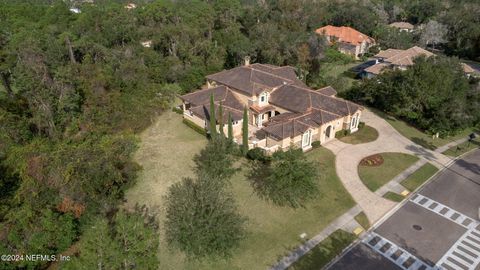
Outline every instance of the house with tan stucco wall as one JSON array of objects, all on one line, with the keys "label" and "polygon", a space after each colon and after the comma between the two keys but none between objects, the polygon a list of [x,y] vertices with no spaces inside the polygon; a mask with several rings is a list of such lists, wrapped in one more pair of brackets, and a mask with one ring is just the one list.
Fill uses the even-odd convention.
[{"label": "house with tan stucco wall", "polygon": [[249,130],[249,148],[259,147],[270,153],[287,148],[294,145],[305,150],[311,149],[312,142],[318,141],[322,144],[329,141],[335,137],[335,133],[342,130],[353,132],[357,131],[363,107],[337,97],[336,92],[331,86],[315,90],[311,89],[298,79],[294,68],[287,66],[282,67],[265,64],[248,64],[206,76],[207,81],[206,88],[181,96],[184,119],[188,120],[205,129],[209,130],[210,98],[213,94],[216,115],[220,105],[223,109],[223,115],[217,115],[217,121],[221,117],[225,134],[227,130],[228,114],[232,119],[233,132],[236,142],[240,143],[242,134],[243,110],[247,107]]}]

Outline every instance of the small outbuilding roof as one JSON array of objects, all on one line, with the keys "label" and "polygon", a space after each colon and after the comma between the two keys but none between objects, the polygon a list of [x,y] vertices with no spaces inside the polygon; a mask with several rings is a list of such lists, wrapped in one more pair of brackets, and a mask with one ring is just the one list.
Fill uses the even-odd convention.
[{"label": "small outbuilding roof", "polygon": [[401,29],[405,29],[412,30],[414,29],[414,25],[411,24],[407,22],[395,22],[388,25],[391,27],[393,27]]}]

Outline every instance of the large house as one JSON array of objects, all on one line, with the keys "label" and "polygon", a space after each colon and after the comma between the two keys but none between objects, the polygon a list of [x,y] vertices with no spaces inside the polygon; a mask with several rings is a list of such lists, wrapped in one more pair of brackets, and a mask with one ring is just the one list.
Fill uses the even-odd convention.
[{"label": "large house", "polygon": [[415,46],[406,50],[396,49],[389,49],[381,51],[373,57],[376,59],[376,63],[369,67],[364,70],[364,77],[371,78],[379,74],[385,70],[390,69],[395,69],[406,70],[410,66],[414,65],[414,59],[420,56],[430,57],[434,54],[426,50],[416,46]]},{"label": "large house", "polygon": [[354,56],[356,60],[357,59],[364,54],[367,53],[369,48],[375,45],[375,40],[372,38],[350,27],[343,26],[339,27],[328,25],[315,30],[317,34],[325,36],[329,44],[333,44],[337,46],[340,52]]},{"label": "large house", "polygon": [[[224,132],[227,133],[227,123],[230,113],[233,124],[233,134],[237,142],[241,142],[243,114],[244,107],[248,109],[249,139],[249,148],[259,147],[270,153],[287,148],[294,145],[305,150],[311,149],[312,142],[317,141],[324,143],[334,138],[337,131],[344,130],[355,132],[358,128],[362,107],[351,102],[335,97],[336,91],[331,87],[314,90],[307,87],[302,81],[297,78],[294,68],[287,66],[281,67],[264,64],[246,64],[246,65],[223,71],[207,76],[207,88],[181,96],[183,103],[183,117],[202,128],[209,129],[210,103],[210,98],[213,93],[215,110],[217,116],[219,105],[223,107],[223,115],[218,115],[216,120],[222,119],[224,124]],[[217,125],[217,131],[221,126]]]}]

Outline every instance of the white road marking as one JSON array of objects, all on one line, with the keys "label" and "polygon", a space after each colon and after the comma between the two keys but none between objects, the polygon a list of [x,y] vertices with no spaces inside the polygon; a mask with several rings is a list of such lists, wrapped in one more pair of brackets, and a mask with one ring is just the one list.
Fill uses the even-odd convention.
[{"label": "white road marking", "polygon": [[[416,194],[410,201],[420,206],[441,216],[467,229],[472,229],[479,225],[480,223],[461,213],[437,201],[431,199],[427,197],[420,194]],[[439,204],[432,209],[427,206],[435,204],[433,203]],[[442,209],[448,209],[448,211],[442,214]],[[469,221],[468,225],[463,224],[468,220]],[[452,216],[457,216],[454,220]],[[420,202],[422,201],[426,201],[422,204]]]},{"label": "white road marking", "polygon": [[[480,225],[480,222],[479,222],[447,206],[420,194],[416,194],[410,201],[447,219],[467,229],[467,230],[452,246],[436,264],[434,268],[439,269],[474,270],[480,263],[480,230],[476,227]],[[432,208],[428,207],[436,203],[439,204]],[[445,213],[444,209],[448,209]]]},{"label": "white road marking", "polygon": [[[374,232],[371,232],[361,241],[365,244],[369,246],[374,250],[401,268],[405,270],[417,270],[423,266],[425,270],[438,270],[442,268],[435,268],[431,267],[402,248],[396,245],[392,242]],[[410,258],[415,261],[408,267],[404,266],[404,263]],[[392,258],[392,255],[400,250],[401,254],[396,259]],[[387,244],[391,245],[389,249],[383,252],[381,249]],[[369,243],[376,238],[380,240],[373,244]]]}]

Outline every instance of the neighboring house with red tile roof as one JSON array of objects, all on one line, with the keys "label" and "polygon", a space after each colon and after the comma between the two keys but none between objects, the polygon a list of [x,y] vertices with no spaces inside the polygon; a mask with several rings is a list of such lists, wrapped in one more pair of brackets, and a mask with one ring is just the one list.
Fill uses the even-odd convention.
[{"label": "neighboring house with red tile roof", "polygon": [[317,29],[315,32],[320,35],[324,35],[329,43],[337,45],[340,52],[354,56],[357,59],[362,55],[368,52],[368,49],[375,44],[375,40],[372,38],[350,27],[343,26],[339,27],[328,25]]},{"label": "neighboring house with red tile roof", "polygon": [[[210,115],[210,98],[213,93],[215,109],[217,113],[220,105],[224,108],[222,119],[225,124],[224,129],[226,134],[228,127],[227,123],[229,113],[232,117],[234,137],[240,142],[242,134],[243,108],[248,108],[249,136],[249,148],[260,147],[268,153],[288,148],[293,144],[305,150],[310,149],[313,141],[326,142],[334,138],[336,132],[344,129],[354,132],[358,129],[362,107],[354,103],[335,97],[336,91],[330,86],[315,91],[309,88],[296,76],[294,68],[287,66],[281,67],[264,64],[252,64],[238,67],[207,76],[207,88],[181,96],[183,103],[184,118],[208,130]],[[221,129],[218,124],[217,129]]]},{"label": "neighboring house with red tile roof", "polygon": [[414,59],[421,56],[429,57],[434,55],[434,54],[426,50],[416,46],[415,46],[406,50],[394,49],[388,49],[380,52],[373,57],[376,58],[376,64],[369,67],[364,70],[365,77],[370,78],[375,76],[387,69],[395,69],[406,70],[410,66],[414,65]]}]

